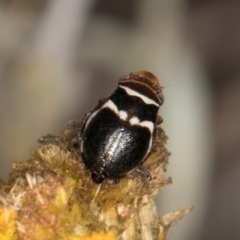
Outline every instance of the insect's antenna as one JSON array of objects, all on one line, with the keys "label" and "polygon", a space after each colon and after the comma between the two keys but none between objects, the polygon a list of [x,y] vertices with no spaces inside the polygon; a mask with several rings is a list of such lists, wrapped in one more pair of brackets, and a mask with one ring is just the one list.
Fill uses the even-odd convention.
[{"label": "insect's antenna", "polygon": [[183,85],[180,83],[176,83],[178,84],[172,84],[164,86],[161,87],[164,88],[164,89],[169,87]]},{"label": "insect's antenna", "polygon": [[91,203],[92,204],[95,200],[100,190],[102,184],[99,184],[99,185],[92,200]]}]

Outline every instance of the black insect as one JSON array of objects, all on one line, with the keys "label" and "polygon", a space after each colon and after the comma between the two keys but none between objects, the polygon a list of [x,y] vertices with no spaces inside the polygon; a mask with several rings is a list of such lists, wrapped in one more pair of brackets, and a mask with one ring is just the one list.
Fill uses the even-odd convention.
[{"label": "black insect", "polygon": [[82,121],[78,132],[78,136],[72,139],[69,145],[70,150],[76,143],[80,144],[81,157],[86,167],[91,170],[93,183],[101,184],[106,179],[112,179],[116,182],[130,171],[134,169],[141,172],[151,181],[151,174],[145,169],[141,165],[151,151],[154,141],[156,133],[156,126],[161,123],[162,118],[158,114],[159,107],[164,103],[164,97],[162,93],[162,88],[159,83],[157,78],[152,73],[145,71],[130,73],[130,75],[120,78],[118,82],[118,87],[110,97],[100,100],[97,106],[91,111],[86,113]]}]

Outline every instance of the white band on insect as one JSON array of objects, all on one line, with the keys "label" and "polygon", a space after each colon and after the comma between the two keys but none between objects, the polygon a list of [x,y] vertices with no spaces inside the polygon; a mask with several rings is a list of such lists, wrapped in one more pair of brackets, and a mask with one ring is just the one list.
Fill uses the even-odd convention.
[{"label": "white band on insect", "polygon": [[127,92],[127,94],[131,96],[135,96],[140,98],[147,104],[152,104],[158,107],[159,107],[159,104],[153,100],[147,97],[142,94],[138,93],[138,92],[133,90],[128,87],[122,86],[120,85],[119,87],[123,89]]}]

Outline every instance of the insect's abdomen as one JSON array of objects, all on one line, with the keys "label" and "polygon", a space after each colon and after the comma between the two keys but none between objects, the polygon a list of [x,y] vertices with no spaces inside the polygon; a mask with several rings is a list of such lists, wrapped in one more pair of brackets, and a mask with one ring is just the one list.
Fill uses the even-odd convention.
[{"label": "insect's abdomen", "polygon": [[143,161],[150,150],[152,142],[152,135],[148,128],[136,125],[132,125],[127,121],[121,120],[116,113],[109,108],[102,108],[97,114],[89,123],[87,128],[84,132],[82,146],[83,160],[87,168],[96,169],[104,168],[104,172],[107,173],[107,177],[115,179],[122,176],[131,170],[137,165]]}]

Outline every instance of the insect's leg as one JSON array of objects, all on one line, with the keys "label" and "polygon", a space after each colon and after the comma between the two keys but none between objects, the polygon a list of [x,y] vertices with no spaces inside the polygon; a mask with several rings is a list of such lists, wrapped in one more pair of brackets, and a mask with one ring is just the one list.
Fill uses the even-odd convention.
[{"label": "insect's leg", "polygon": [[146,169],[140,166],[139,165],[136,169],[136,171],[137,171],[143,174],[143,176],[144,174],[146,178],[147,177],[149,181],[152,180],[152,177],[149,171]]},{"label": "insect's leg", "polygon": [[118,184],[120,182],[120,178],[117,178],[113,180],[114,185],[115,184]]},{"label": "insect's leg", "polygon": [[91,172],[91,176],[94,183],[99,184],[101,184],[107,177],[108,176],[104,173],[104,169],[102,168],[101,168],[97,170],[92,170]]},{"label": "insect's leg", "polygon": [[158,125],[162,123],[163,122],[163,118],[159,115],[157,115],[156,124]]},{"label": "insect's leg", "polygon": [[98,108],[99,107],[106,102],[107,98],[103,98],[99,99],[98,104],[99,104]]},{"label": "insect's leg", "polygon": [[69,151],[71,151],[74,147],[76,144],[80,142],[82,137],[83,131],[86,125],[87,121],[91,115],[92,113],[92,111],[88,111],[90,112],[87,112],[84,116],[82,120],[79,128],[77,132],[77,136],[73,138],[70,142],[68,146]]}]

